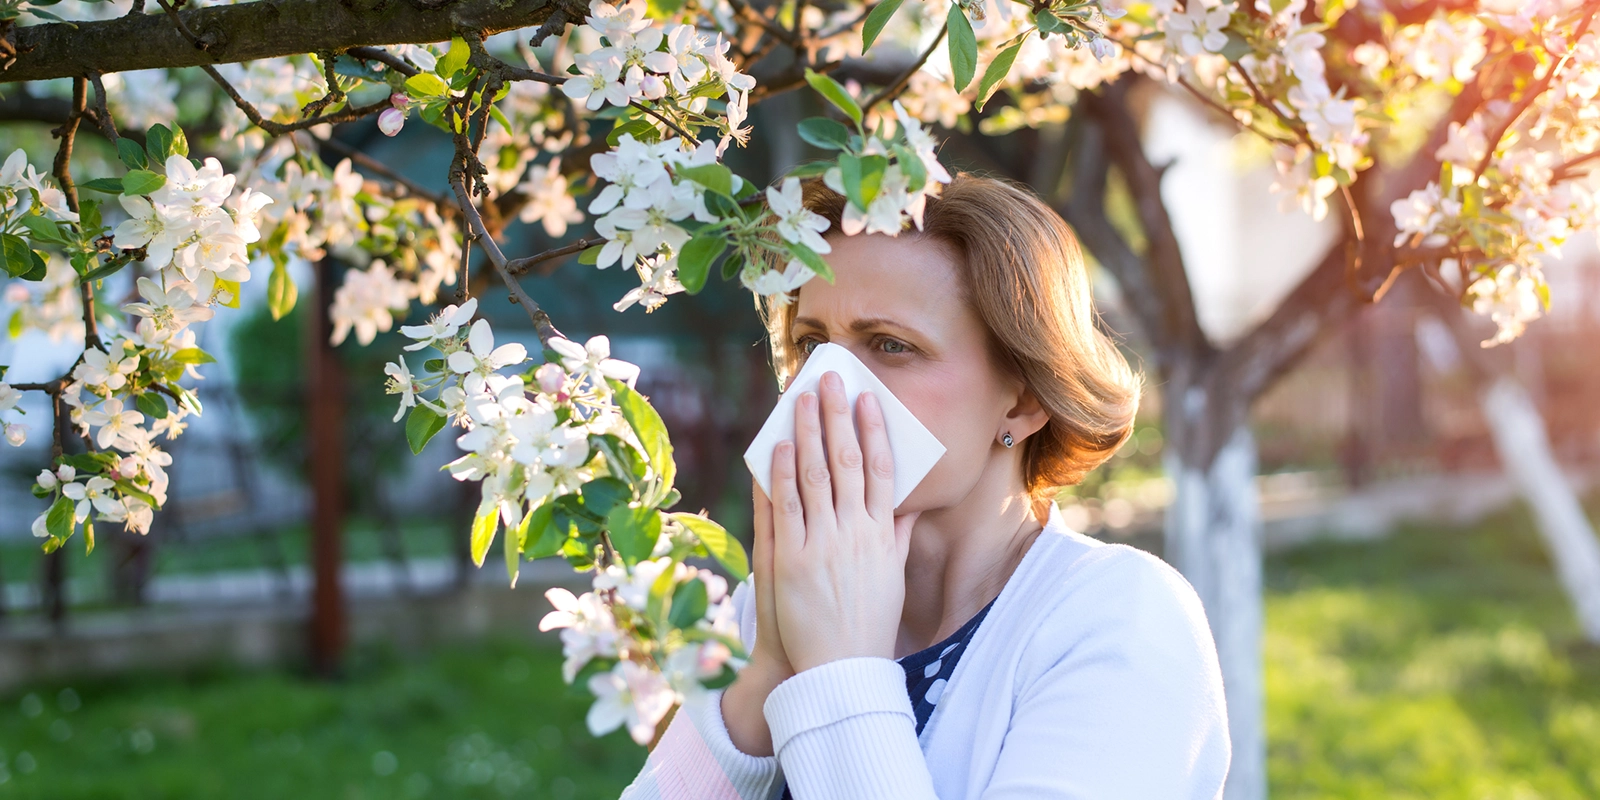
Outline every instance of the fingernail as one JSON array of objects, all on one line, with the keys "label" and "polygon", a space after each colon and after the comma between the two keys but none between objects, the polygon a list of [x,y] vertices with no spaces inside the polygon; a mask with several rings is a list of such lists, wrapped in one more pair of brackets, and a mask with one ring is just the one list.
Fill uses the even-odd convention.
[{"label": "fingernail", "polygon": [[869,391],[863,391],[857,400],[867,409],[875,412],[879,410],[878,402],[874,394]]},{"label": "fingernail", "polygon": [[800,398],[800,402],[805,409],[809,410],[815,407],[817,400],[817,393],[808,391],[802,394]]}]

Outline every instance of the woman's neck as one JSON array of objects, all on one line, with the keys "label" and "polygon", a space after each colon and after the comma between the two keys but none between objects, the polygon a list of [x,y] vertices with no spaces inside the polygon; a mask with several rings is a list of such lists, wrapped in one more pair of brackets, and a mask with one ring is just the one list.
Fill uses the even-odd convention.
[{"label": "woman's neck", "polygon": [[1031,504],[1020,475],[1020,462],[1002,456],[992,463],[973,490],[956,505],[922,512],[912,529],[905,573],[906,593],[896,650],[896,658],[921,650],[950,635],[998,595],[1043,526],[1032,517]]}]

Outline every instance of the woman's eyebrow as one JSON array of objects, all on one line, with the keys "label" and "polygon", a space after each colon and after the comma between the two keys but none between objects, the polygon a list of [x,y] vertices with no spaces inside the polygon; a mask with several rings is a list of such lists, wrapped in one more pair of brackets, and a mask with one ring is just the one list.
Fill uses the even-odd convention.
[{"label": "woman's eyebrow", "polygon": [[[918,336],[926,337],[925,333],[917,328],[892,318],[882,317],[864,317],[852,320],[848,326],[850,331],[858,333],[864,332],[877,328],[896,328]],[[792,324],[825,331],[828,327],[819,320],[809,317],[796,317]]]}]

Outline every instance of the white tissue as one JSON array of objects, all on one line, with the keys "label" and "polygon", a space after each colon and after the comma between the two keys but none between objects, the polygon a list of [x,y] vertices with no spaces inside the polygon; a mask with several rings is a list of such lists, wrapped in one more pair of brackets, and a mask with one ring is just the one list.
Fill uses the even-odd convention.
[{"label": "white tissue", "polygon": [[854,417],[855,402],[861,391],[870,389],[878,400],[885,422],[895,467],[894,486],[894,504],[897,508],[944,454],[946,449],[859,359],[846,348],[833,344],[822,344],[813,350],[744,454],[746,464],[764,492],[771,497],[771,466],[773,450],[780,441],[794,439],[795,405],[803,391],[817,391],[822,374],[832,370],[840,375]]}]

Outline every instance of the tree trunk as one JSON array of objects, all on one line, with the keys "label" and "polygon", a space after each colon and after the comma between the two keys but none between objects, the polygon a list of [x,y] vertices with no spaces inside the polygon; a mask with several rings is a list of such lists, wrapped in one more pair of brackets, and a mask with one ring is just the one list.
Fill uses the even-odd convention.
[{"label": "tree trunk", "polygon": [[307,381],[309,470],[312,487],[311,554],[313,579],[310,649],[312,671],[323,678],[337,676],[347,636],[347,624],[341,580],[342,554],[342,531],[345,498],[344,473],[344,421],[345,387],[339,356],[329,341],[333,325],[327,312],[337,285],[334,279],[335,261],[325,258],[316,265],[317,292],[312,305]]},{"label": "tree trunk", "polygon": [[[1262,649],[1263,609],[1259,504],[1255,481],[1257,469],[1256,445],[1246,423],[1236,424],[1231,431],[1206,431],[1204,426],[1216,419],[1245,420],[1248,400],[1224,395],[1212,396],[1198,387],[1168,394],[1167,423],[1171,445],[1163,460],[1174,487],[1174,497],[1165,519],[1165,557],[1190,581],[1203,603],[1215,639],[1224,682],[1233,756],[1224,794],[1225,800],[1261,800],[1267,796]],[[1206,407],[1213,403],[1236,403],[1246,406],[1225,414]],[[1212,453],[1206,441],[1222,442]]]},{"label": "tree trunk", "polygon": [[1512,378],[1500,376],[1479,396],[1500,460],[1533,511],[1563,586],[1573,604],[1581,627],[1587,639],[1600,644],[1600,544],[1575,492],[1554,458],[1542,416],[1525,390]]}]

